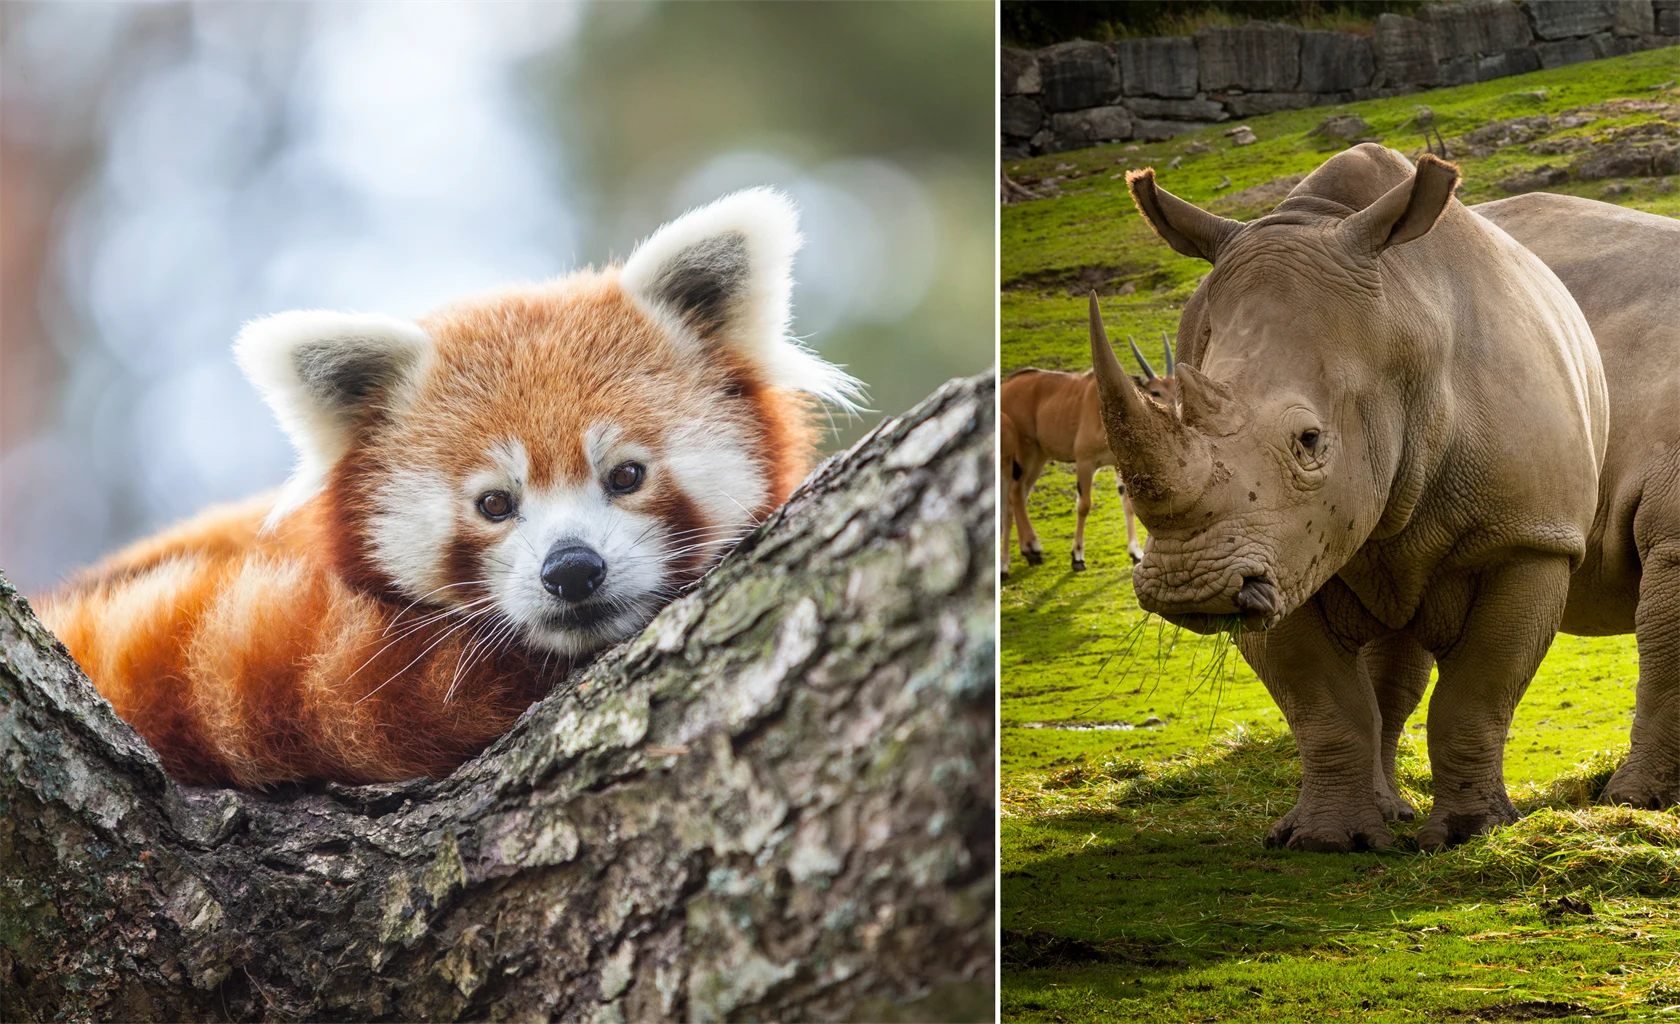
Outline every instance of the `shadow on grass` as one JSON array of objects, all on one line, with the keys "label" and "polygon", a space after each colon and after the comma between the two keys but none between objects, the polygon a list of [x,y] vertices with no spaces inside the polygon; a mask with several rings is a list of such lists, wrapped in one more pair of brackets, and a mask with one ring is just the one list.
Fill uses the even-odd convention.
[{"label": "shadow on grass", "polygon": [[[1389,986],[1418,981],[1431,971],[1463,974],[1486,960],[1501,941],[1517,944],[1496,954],[1522,976],[1524,956],[1545,970],[1561,955],[1577,974],[1593,955],[1616,964],[1625,952],[1604,936],[1639,933],[1602,908],[1667,899],[1680,887],[1680,814],[1591,806],[1619,759],[1599,756],[1550,785],[1516,792],[1524,820],[1442,854],[1419,855],[1414,840],[1420,821],[1394,824],[1395,846],[1385,851],[1325,856],[1263,847],[1270,824],[1293,804],[1301,780],[1296,748],[1288,734],[1254,737],[1238,732],[1195,754],[1167,761],[1111,760],[1006,782],[1003,886],[1006,1016],[1034,1015],[1034,991],[1100,991],[1104,1001],[1163,998],[1183,1012],[1206,1000],[1213,1020],[1243,1004],[1301,1007],[1301,993],[1275,990],[1279,982],[1323,968],[1359,969],[1379,1006]],[[1395,992],[1391,998],[1490,1020],[1584,1015],[1590,1008],[1549,996],[1488,1003],[1504,989],[1458,983],[1436,994]],[[1418,750],[1407,745],[1400,761],[1402,790],[1425,813],[1429,802],[1429,773]]]}]

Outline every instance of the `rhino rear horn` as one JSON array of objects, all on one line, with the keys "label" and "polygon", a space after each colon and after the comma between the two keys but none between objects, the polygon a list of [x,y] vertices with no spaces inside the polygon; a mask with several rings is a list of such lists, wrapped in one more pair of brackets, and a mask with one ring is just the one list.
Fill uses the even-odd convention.
[{"label": "rhino rear horn", "polygon": [[1180,254],[1215,262],[1219,252],[1243,226],[1241,222],[1217,216],[1177,197],[1156,185],[1153,168],[1144,168],[1127,172],[1127,183],[1136,206],[1162,240]]},{"label": "rhino rear horn", "polygon": [[1229,435],[1239,428],[1244,417],[1240,406],[1228,385],[1207,375],[1188,364],[1177,371],[1178,397],[1184,424],[1206,434],[1217,436]]}]

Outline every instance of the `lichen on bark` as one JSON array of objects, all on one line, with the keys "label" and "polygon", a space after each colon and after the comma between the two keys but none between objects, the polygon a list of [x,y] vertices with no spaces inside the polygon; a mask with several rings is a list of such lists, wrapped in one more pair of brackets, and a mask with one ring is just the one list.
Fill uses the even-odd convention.
[{"label": "lichen on bark", "polygon": [[507,736],[447,779],[368,787],[297,787],[266,793],[178,787],[0,577],[0,1019],[954,1019],[990,1017],[995,963],[993,377],[955,381],[827,464],[695,590],[530,710]]}]

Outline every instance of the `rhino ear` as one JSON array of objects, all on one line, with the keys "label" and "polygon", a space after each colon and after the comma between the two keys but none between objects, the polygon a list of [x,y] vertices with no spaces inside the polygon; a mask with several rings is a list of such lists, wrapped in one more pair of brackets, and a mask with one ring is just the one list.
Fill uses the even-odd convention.
[{"label": "rhino ear", "polygon": [[801,243],[796,208],[784,194],[769,188],[753,188],[731,194],[663,226],[636,248],[620,273],[620,286],[644,308],[671,316],[702,342],[727,345],[751,359],[775,386],[804,391],[849,409],[861,395],[861,385],[789,336],[793,258]]},{"label": "rhino ear", "polygon": [[346,453],[357,426],[398,404],[419,378],[434,348],[431,338],[414,322],[386,316],[315,311],[292,311],[252,321],[243,328],[234,346],[237,363],[270,407],[299,454],[297,468],[269,517],[271,525],[320,489],[332,467]]},{"label": "rhino ear", "polygon": [[1420,157],[1414,175],[1395,186],[1364,209],[1346,218],[1337,231],[1353,251],[1374,257],[1387,248],[1414,240],[1428,233],[1439,220],[1452,200],[1460,176],[1458,167],[1429,154]]},{"label": "rhino ear", "polygon": [[1218,252],[1242,226],[1241,222],[1217,216],[1179,198],[1156,185],[1153,168],[1145,168],[1127,172],[1127,182],[1135,205],[1157,234],[1173,249],[1181,254],[1215,262]]}]

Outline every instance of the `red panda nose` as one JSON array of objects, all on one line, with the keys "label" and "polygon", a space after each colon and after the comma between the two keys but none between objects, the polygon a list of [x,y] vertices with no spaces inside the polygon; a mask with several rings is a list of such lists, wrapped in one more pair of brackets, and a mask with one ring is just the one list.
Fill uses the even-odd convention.
[{"label": "red panda nose", "polygon": [[575,544],[553,549],[546,558],[541,573],[541,578],[546,589],[557,597],[572,603],[581,602],[594,594],[604,579],[607,567],[601,557],[590,547]]}]

